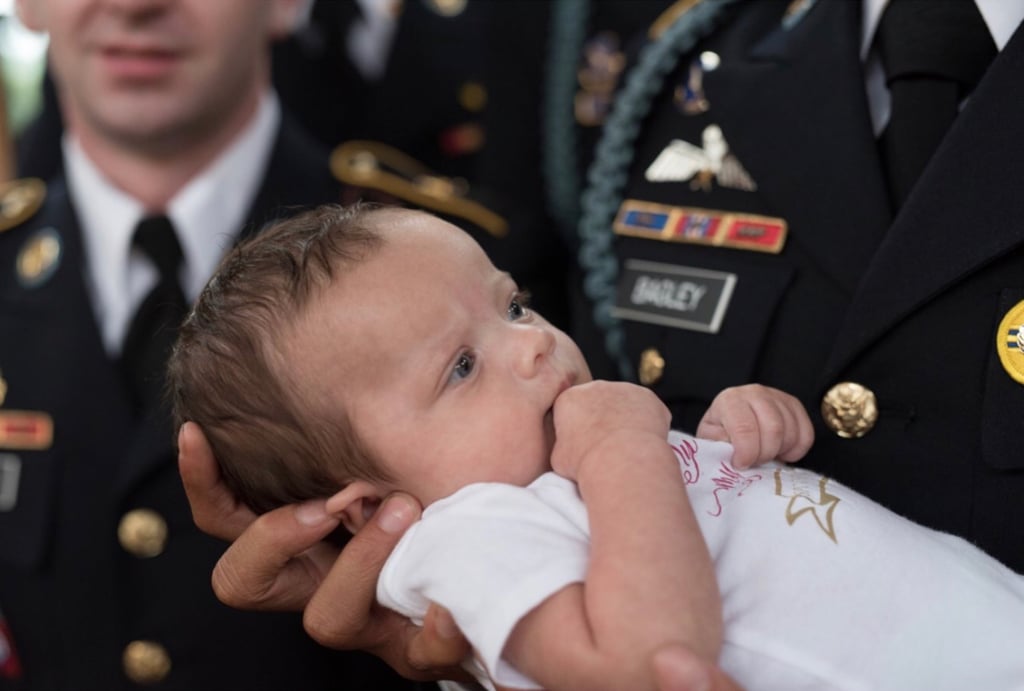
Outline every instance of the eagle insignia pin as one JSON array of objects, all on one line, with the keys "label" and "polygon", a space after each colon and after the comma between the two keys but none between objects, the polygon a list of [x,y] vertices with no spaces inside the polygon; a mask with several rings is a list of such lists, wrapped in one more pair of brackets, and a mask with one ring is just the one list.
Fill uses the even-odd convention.
[{"label": "eagle insignia pin", "polygon": [[735,155],[730,152],[728,144],[720,127],[713,124],[706,127],[702,133],[702,145],[698,146],[679,139],[672,140],[645,171],[645,179],[650,182],[679,182],[690,181],[690,189],[699,189],[710,192],[714,181],[722,187],[747,191],[756,191],[756,183]]}]

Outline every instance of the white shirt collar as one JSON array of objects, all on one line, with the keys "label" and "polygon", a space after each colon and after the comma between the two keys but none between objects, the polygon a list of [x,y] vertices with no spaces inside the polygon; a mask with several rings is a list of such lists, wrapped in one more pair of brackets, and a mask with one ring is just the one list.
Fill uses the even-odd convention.
[{"label": "white shirt collar", "polygon": [[227,150],[200,174],[194,178],[169,202],[167,213],[178,231],[186,263],[182,284],[187,299],[194,300],[210,277],[222,257],[232,245],[248,219],[248,214],[258,192],[269,162],[281,118],[281,109],[276,93],[267,92],[250,124],[235,140]]},{"label": "white shirt collar", "polygon": [[[72,135],[66,134],[62,142],[65,168],[70,196],[80,224],[84,245],[86,281],[106,350],[114,357],[118,354],[132,314],[156,281],[156,270],[139,252],[131,252],[131,239],[134,228],[145,212],[144,206],[114,185],[90,160]],[[194,300],[244,225],[269,161],[281,117],[280,105],[275,93],[269,91],[262,99],[252,120],[223,153],[179,191],[169,203],[167,213],[175,227],[184,255],[182,286],[188,300]]]}]

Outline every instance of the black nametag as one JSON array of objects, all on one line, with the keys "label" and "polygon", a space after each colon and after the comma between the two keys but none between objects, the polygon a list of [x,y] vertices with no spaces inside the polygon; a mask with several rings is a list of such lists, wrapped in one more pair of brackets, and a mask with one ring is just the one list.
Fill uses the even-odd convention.
[{"label": "black nametag", "polygon": [[637,260],[627,260],[618,284],[617,299],[611,314],[619,318],[708,333],[718,333],[737,281],[736,274]]}]

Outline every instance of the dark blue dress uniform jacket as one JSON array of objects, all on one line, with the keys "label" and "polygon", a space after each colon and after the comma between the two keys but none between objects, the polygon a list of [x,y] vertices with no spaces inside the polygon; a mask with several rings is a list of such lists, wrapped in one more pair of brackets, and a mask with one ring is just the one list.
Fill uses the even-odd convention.
[{"label": "dark blue dress uniform jacket", "polygon": [[[299,615],[239,612],[218,603],[210,587],[211,570],[226,546],[195,529],[177,470],[172,431],[166,411],[132,411],[115,365],[104,352],[83,276],[82,238],[62,181],[52,182],[44,206],[31,220],[0,235],[0,370],[9,387],[2,409],[47,412],[55,421],[52,447],[42,450],[14,452],[21,460],[19,495],[14,509],[0,512],[0,607],[11,630],[24,672],[19,680],[0,678],[0,689],[42,689],[107,690],[137,688],[122,671],[122,650],[133,640],[155,641],[165,647],[171,660],[170,674],[147,689],[411,689],[370,655],[334,652],[318,646],[303,631]],[[250,219],[254,228],[269,220],[279,207],[338,200],[339,186],[328,174],[325,154],[288,125],[281,131]],[[147,560],[133,556],[120,547],[116,529],[123,514],[138,507],[156,510],[167,522],[169,534],[164,552]],[[47,227],[57,230],[63,244],[59,267],[50,279],[32,290],[21,285],[14,267],[19,250],[35,231]]]},{"label": "dark blue dress uniform jacket", "polygon": [[[997,328],[1004,315],[1024,297],[1024,100],[1020,95],[1024,65],[1024,30],[1019,28],[976,89],[898,215],[891,210],[868,113],[860,56],[860,2],[815,2],[801,19],[788,29],[781,20],[789,2],[742,2],[728,9],[728,19],[681,58],[643,121],[623,198],[676,206],[745,212],[786,219],[790,231],[782,252],[773,254],[618,236],[613,247],[619,261],[637,259],[735,274],[739,279],[719,333],[712,334],[625,320],[627,358],[636,366],[645,348],[657,348],[666,360],[663,376],[652,388],[672,406],[675,426],[692,429],[714,395],[727,386],[756,381],[795,393],[808,407],[817,425],[817,441],[805,464],[833,476],[917,521],[967,538],[1020,572],[1024,567],[1024,386],[1012,379],[997,358]],[[714,184],[708,192],[682,182],[647,182],[644,171],[673,138],[700,145],[703,129],[718,124],[731,150],[758,186],[753,192]],[[842,439],[823,425],[819,407],[825,392],[842,380],[860,383],[876,393],[880,415],[875,427],[860,439]],[[719,53],[720,66],[702,75],[708,111],[686,116],[672,101],[674,87],[686,83],[687,68],[703,50]]]}]

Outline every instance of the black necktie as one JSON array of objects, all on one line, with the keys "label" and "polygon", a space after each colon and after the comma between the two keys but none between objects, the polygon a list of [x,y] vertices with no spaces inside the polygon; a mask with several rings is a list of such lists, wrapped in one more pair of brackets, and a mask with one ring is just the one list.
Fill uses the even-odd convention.
[{"label": "black necktie", "polygon": [[164,377],[163,372],[179,326],[186,312],[186,302],[179,281],[178,275],[182,260],[182,251],[170,221],[166,216],[151,216],[141,220],[135,230],[132,244],[147,255],[155,264],[159,272],[159,280],[136,311],[125,337],[121,360],[127,383],[134,396],[136,405],[148,408],[158,403],[162,394]]},{"label": "black necktie", "polygon": [[891,118],[880,142],[892,199],[897,208],[901,205],[956,116],[960,103],[974,88],[998,50],[973,0],[890,0],[881,20],[878,31],[878,48],[892,100]]}]

